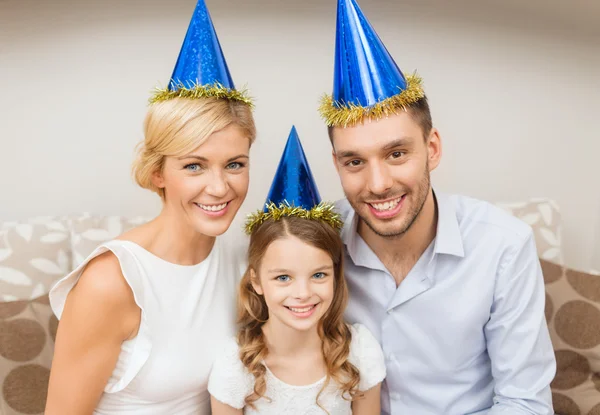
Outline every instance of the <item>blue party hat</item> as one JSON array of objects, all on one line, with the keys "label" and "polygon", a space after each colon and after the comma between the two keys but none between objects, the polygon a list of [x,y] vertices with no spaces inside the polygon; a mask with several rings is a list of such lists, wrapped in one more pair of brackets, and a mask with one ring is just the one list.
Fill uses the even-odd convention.
[{"label": "blue party hat", "polygon": [[233,82],[210,15],[204,0],[198,0],[193,14],[170,81],[167,88],[157,90],[150,102],[155,102],[178,97],[196,98],[213,97],[231,99],[245,102],[251,106],[251,102],[244,91],[237,91]]},{"label": "blue party hat", "polygon": [[338,214],[333,211],[333,205],[321,201],[319,193],[295,127],[292,127],[284,150],[277,169],[263,210],[249,216],[246,226],[246,232],[250,234],[259,225],[269,219],[277,220],[283,217],[295,216],[313,220],[321,220],[326,222],[337,229],[341,228],[341,222]]},{"label": "blue party hat", "polygon": [[361,121],[366,117],[376,119],[396,112],[415,102],[424,96],[420,78],[415,75],[405,76],[399,68],[362,12],[355,0],[338,0],[335,61],[333,96],[325,96],[319,109],[328,126],[344,126],[353,125]]}]

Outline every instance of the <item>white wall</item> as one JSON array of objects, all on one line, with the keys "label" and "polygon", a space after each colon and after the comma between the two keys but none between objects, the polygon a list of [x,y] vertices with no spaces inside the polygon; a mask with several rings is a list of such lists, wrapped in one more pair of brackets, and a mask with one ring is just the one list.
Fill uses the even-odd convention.
[{"label": "white wall", "polygon": [[[553,197],[563,209],[566,258],[569,264],[586,269],[591,266],[600,208],[600,187],[597,183],[600,136],[596,127],[600,108],[600,34],[594,15],[600,8],[581,9],[576,13],[555,1],[530,0],[524,8],[517,1],[493,2],[428,0],[414,1],[361,0],[361,5],[399,65],[407,72],[417,69],[424,78],[436,125],[442,130],[445,147],[443,163],[433,176],[436,187],[493,201],[517,201],[533,196]],[[160,204],[155,196],[134,186],[128,170],[136,141],[141,140],[141,125],[150,89],[169,80],[195,1],[191,0],[70,1],[0,0],[0,221],[39,215],[55,215],[86,211],[101,214],[156,214]],[[207,0],[233,77],[239,87],[246,83],[257,100],[258,143],[253,150],[251,191],[243,211],[254,210],[262,205],[291,124],[296,124],[323,196],[334,200],[342,195],[332,164],[325,129],[316,110],[319,95],[331,91],[335,24],[335,0]]]}]

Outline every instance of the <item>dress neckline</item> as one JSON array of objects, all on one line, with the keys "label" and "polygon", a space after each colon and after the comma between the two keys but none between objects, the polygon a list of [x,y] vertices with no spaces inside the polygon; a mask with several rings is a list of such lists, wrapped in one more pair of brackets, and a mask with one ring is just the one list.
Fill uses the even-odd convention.
[{"label": "dress neckline", "polygon": [[166,264],[166,265],[184,270],[195,270],[201,267],[205,264],[211,259],[215,252],[218,248],[218,238],[216,238],[212,248],[206,258],[200,262],[195,264],[190,265],[186,265],[174,263],[166,260],[149,251],[137,243],[129,240],[117,240],[134,246],[139,250],[143,252],[148,256],[161,263]]},{"label": "dress neckline", "polygon": [[317,381],[310,384],[304,385],[292,385],[283,381],[276,376],[263,361],[263,364],[265,367],[268,374],[276,381],[286,387],[296,389],[308,389],[312,388],[321,384],[326,380],[327,376],[322,377],[322,378]]}]

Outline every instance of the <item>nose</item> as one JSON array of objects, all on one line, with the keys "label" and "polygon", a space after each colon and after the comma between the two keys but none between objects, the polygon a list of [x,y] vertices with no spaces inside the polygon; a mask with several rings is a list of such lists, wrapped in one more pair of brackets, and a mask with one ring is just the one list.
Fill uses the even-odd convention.
[{"label": "nose", "polygon": [[389,172],[387,167],[381,163],[371,163],[368,173],[369,174],[368,181],[368,189],[371,193],[376,194],[383,194],[393,187],[393,180]]},{"label": "nose", "polygon": [[226,195],[229,189],[229,185],[223,171],[219,169],[220,170],[212,170],[210,179],[209,177],[209,182],[206,188],[207,193],[218,198],[223,197]]},{"label": "nose", "polygon": [[295,281],[293,294],[295,299],[300,300],[306,300],[310,298],[312,294],[310,283],[307,279],[300,278]]}]

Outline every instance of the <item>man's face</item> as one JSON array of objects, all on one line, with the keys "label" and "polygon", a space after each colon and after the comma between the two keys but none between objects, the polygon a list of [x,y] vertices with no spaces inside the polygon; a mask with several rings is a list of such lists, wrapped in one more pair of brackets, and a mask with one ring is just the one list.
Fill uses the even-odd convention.
[{"label": "man's face", "polygon": [[441,145],[437,130],[433,129],[425,140],[422,129],[406,111],[377,121],[367,120],[362,124],[345,128],[337,127],[333,129],[332,138],[334,163],[339,174],[344,192],[349,202],[359,216],[375,234],[385,237],[396,237],[405,233],[411,226],[419,215],[430,191],[430,171],[437,167],[441,153]]}]

